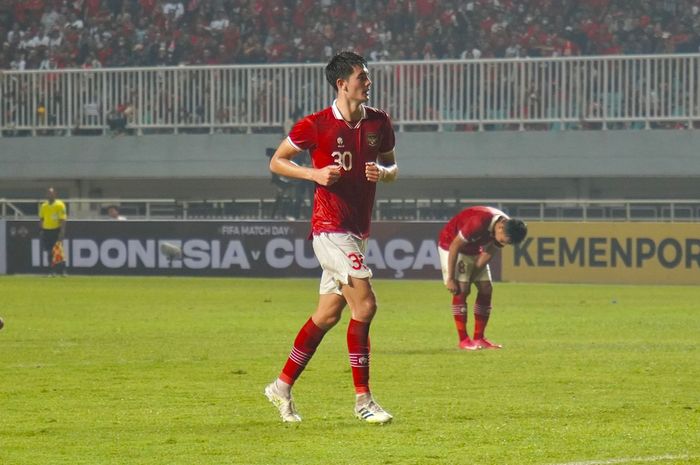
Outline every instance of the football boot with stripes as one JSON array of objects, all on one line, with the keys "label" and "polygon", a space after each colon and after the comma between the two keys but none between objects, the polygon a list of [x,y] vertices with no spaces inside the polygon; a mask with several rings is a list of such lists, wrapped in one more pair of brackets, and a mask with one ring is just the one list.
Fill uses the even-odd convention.
[{"label": "football boot with stripes", "polygon": [[371,398],[368,402],[361,404],[355,406],[355,414],[357,418],[372,424],[385,424],[391,422],[393,416],[387,412],[377,403]]},{"label": "football boot with stripes", "polygon": [[281,394],[277,388],[274,381],[265,387],[264,393],[267,398],[278,410],[283,422],[301,422],[302,419],[297,411],[291,396],[287,397]]}]

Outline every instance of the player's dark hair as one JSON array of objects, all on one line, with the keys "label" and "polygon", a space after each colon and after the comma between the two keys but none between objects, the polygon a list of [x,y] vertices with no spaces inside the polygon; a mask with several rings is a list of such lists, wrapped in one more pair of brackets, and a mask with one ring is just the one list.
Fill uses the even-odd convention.
[{"label": "player's dark hair", "polygon": [[505,223],[505,233],[510,239],[512,244],[517,244],[521,242],[527,235],[527,225],[522,220],[516,219],[508,219]]},{"label": "player's dark hair", "polygon": [[354,70],[354,67],[367,67],[367,61],[361,56],[353,52],[347,51],[339,53],[332,58],[325,68],[325,74],[327,80],[333,88],[337,91],[337,80],[342,79],[346,80],[351,76]]}]

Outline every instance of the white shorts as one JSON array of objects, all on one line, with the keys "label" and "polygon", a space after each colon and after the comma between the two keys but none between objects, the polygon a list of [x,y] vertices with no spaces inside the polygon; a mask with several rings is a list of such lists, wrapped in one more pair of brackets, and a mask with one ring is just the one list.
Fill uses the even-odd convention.
[{"label": "white shorts", "polygon": [[363,278],[372,278],[372,271],[364,262],[364,257],[367,241],[347,233],[321,233],[313,236],[313,248],[316,256],[323,270],[319,290],[319,294],[334,294],[342,295],[341,286],[348,283],[348,277]]},{"label": "white shorts", "polygon": [[[474,255],[466,255],[459,253],[457,259],[455,274],[454,275],[458,282],[468,282],[475,265],[476,260],[478,256]],[[440,258],[443,281],[446,285],[447,281],[448,257],[449,253],[448,251],[439,247],[438,250]],[[488,264],[474,277],[474,281],[486,281],[491,282],[492,280],[489,266]]]}]

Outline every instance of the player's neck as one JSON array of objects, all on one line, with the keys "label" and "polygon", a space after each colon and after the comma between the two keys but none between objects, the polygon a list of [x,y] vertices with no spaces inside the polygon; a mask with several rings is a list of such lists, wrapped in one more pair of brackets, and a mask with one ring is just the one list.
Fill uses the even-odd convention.
[{"label": "player's neck", "polygon": [[362,106],[362,102],[358,101],[354,101],[347,99],[342,99],[339,97],[336,101],[336,105],[344,120],[348,122],[353,124],[358,122],[362,118],[363,114]]}]

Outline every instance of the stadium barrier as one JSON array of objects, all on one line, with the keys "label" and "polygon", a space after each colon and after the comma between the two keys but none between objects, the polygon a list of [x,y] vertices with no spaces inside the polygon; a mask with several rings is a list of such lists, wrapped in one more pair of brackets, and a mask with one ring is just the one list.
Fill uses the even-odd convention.
[{"label": "stadium barrier", "polygon": [[529,235],[521,244],[503,249],[502,264],[502,279],[509,281],[574,283],[661,284],[681,284],[700,285],[700,224],[622,223],[554,223],[532,222],[528,224]]},{"label": "stadium barrier", "polygon": [[[505,129],[605,129],[621,127],[647,129],[668,123],[690,127],[700,119],[700,54],[681,55],[641,55],[463,60],[391,61],[370,63],[373,86],[371,104],[389,112],[399,130],[426,129],[442,131]],[[0,135],[69,135],[99,132],[171,133],[260,132],[281,130],[294,119],[327,106],[333,98],[333,91],[325,81],[322,63],[315,64],[247,65],[134,68],[27,70],[4,70],[0,72]]]},{"label": "stadium barrier", "polygon": [[[691,222],[700,221],[700,200],[686,199],[651,200],[597,199],[484,199],[462,198],[402,198],[398,199],[377,199],[374,211],[374,221],[440,221],[448,219],[462,209],[474,205],[490,205],[513,216],[530,221],[575,221],[606,222],[610,221]],[[292,212],[297,220],[308,218],[311,206],[311,198],[305,197],[298,202],[288,196],[276,198],[264,198],[207,200],[76,198],[64,199],[71,219],[105,219],[108,206],[117,205],[121,213],[130,219],[147,220],[269,220],[282,219]],[[13,219],[36,218],[41,199],[12,199],[0,198],[0,218]]]}]

